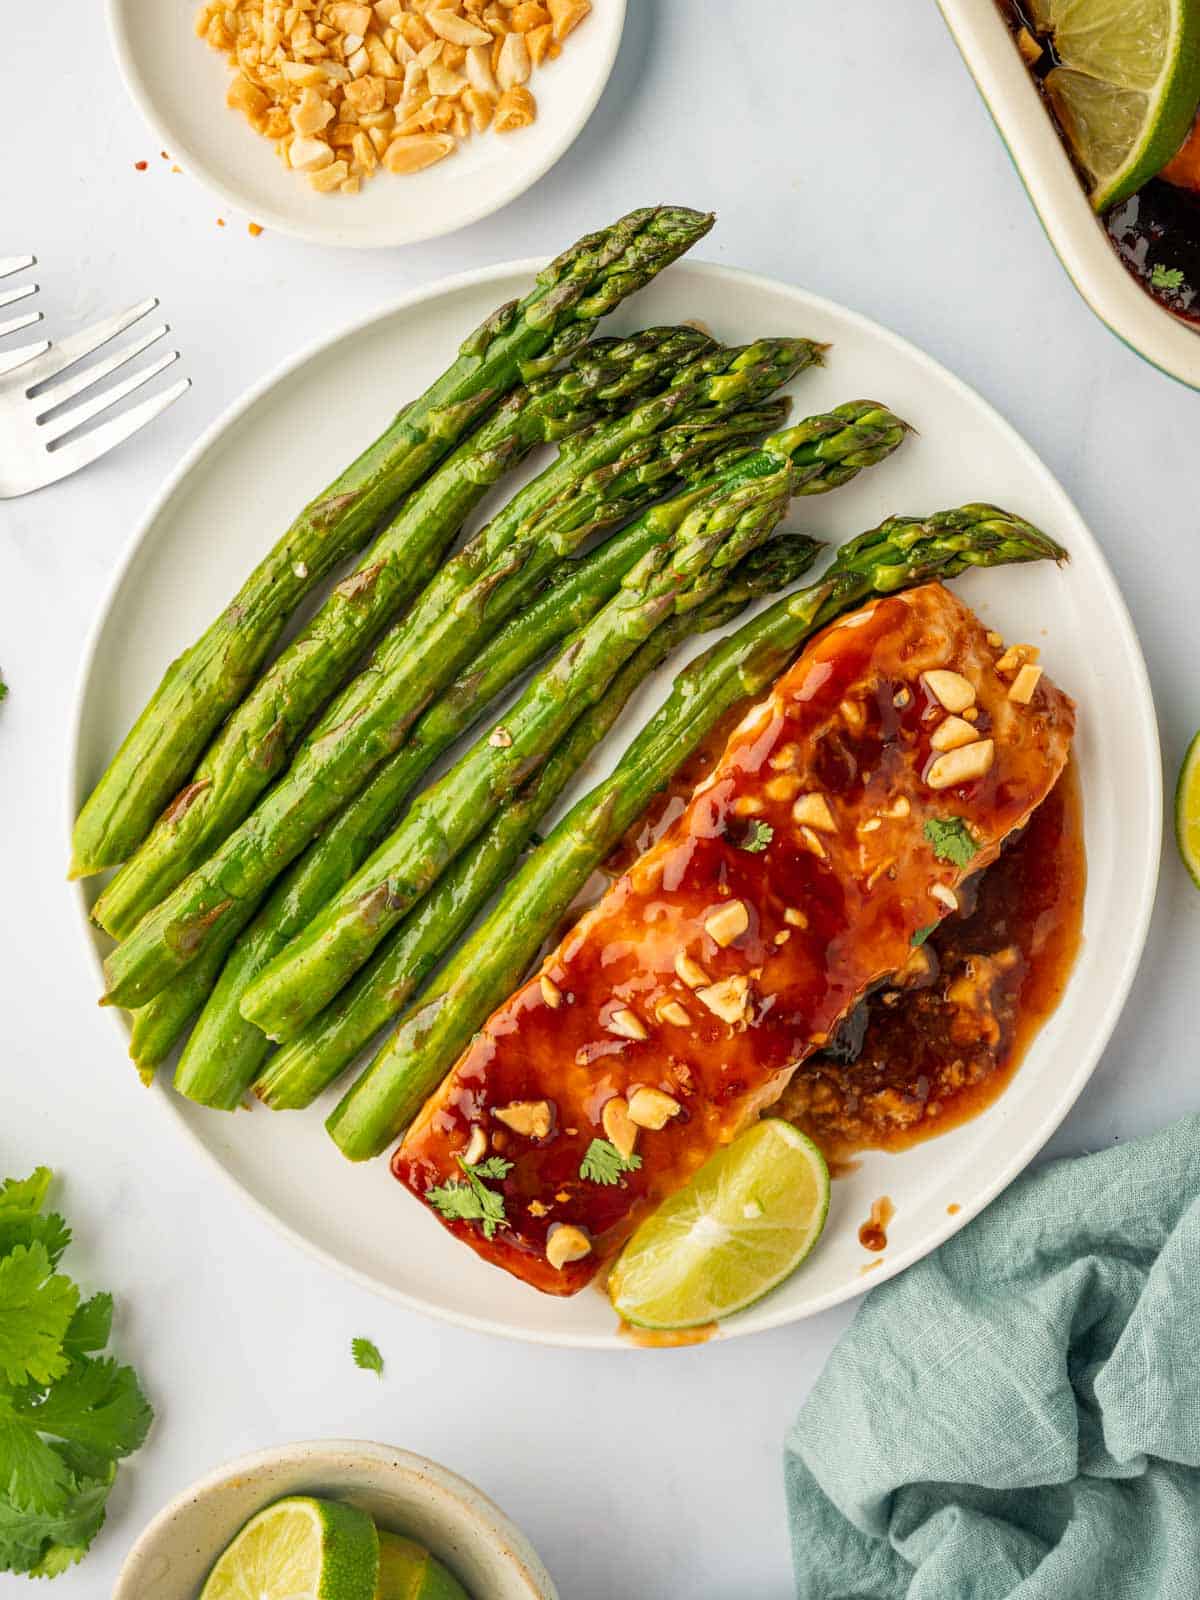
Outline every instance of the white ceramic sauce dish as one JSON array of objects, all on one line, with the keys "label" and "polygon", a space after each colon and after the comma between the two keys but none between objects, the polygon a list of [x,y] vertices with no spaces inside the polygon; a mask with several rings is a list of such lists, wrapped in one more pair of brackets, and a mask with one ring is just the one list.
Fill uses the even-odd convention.
[{"label": "white ceramic sauce dish", "polygon": [[234,1460],[193,1484],[162,1509],[135,1543],[116,1580],[112,1600],[194,1600],[218,1556],[252,1516],[285,1495],[310,1494],[350,1502],[371,1514],[381,1526],[418,1540],[452,1571],[475,1600],[558,1600],[558,1591],[529,1542],[494,1503],[464,1479],[424,1457],[380,1443],[335,1440],[293,1443]]},{"label": "white ceramic sauce dish", "polygon": [[1200,334],[1162,307],[1140,287],[1120,261],[1093,210],[1034,81],[1014,45],[1013,37],[994,0],[937,0],[942,14],[1006,145],[1049,238],[1071,280],[1094,312],[1119,338],[1156,367],[1192,388],[1200,388]]}]

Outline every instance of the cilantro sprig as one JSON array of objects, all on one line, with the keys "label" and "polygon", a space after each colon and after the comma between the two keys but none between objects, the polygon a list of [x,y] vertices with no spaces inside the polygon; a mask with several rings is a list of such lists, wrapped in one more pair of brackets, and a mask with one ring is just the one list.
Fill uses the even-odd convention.
[{"label": "cilantro sprig", "polygon": [[1154,288],[1172,292],[1176,292],[1182,288],[1184,281],[1184,272],[1180,269],[1170,269],[1158,262],[1151,269],[1151,283]]},{"label": "cilantro sprig", "polygon": [[381,1378],[383,1374],[384,1366],[383,1358],[378,1348],[371,1340],[364,1337],[355,1337],[352,1341],[352,1355],[355,1365],[360,1369],[373,1372]]},{"label": "cilantro sprig", "polygon": [[424,1197],[445,1220],[479,1221],[485,1238],[492,1239],[498,1227],[507,1224],[504,1195],[486,1186],[483,1180],[489,1178],[502,1180],[512,1168],[512,1162],[496,1156],[474,1165],[468,1164],[462,1156],[456,1156],[458,1163],[464,1174],[464,1180],[456,1180],[428,1189]]},{"label": "cilantro sprig", "polygon": [[978,852],[978,845],[965,820],[957,816],[946,819],[931,818],[925,822],[923,833],[931,846],[935,857],[961,867],[966,867]]},{"label": "cilantro sprig", "polygon": [[153,1417],[133,1369],[103,1355],[110,1336],[114,1303],[107,1293],[83,1299],[77,1286],[56,1268],[71,1238],[63,1217],[43,1211],[51,1179],[49,1169],[39,1168],[26,1180],[7,1180],[0,1188],[0,1570],[53,1578],[82,1558],[102,1524],[118,1461],[141,1446]]},{"label": "cilantro sprig", "polygon": [[743,837],[737,841],[737,847],[749,853],[760,853],[765,851],[774,837],[774,830],[772,825],[760,819],[751,819]]},{"label": "cilantro sprig", "polygon": [[602,1139],[592,1139],[579,1169],[580,1179],[606,1186],[614,1186],[619,1182],[622,1174],[640,1169],[643,1161],[637,1154],[623,1155],[610,1141]]}]

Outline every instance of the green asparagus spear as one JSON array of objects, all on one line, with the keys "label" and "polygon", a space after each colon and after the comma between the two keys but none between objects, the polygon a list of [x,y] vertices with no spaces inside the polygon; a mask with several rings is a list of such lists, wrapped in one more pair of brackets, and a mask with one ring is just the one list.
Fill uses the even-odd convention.
[{"label": "green asparagus spear", "polygon": [[[506,624],[471,666],[424,713],[401,748],[384,762],[369,783],[318,836],[277,885],[234,946],[215,981],[206,977],[205,992],[212,991],[178,1065],[174,1087],[187,1097],[216,1108],[231,1109],[256,1078],[271,1048],[264,1034],[240,1015],[240,1000],[252,980],[311,919],[374,850],[394,824],[400,807],[433,762],[486,713],[489,705],[556,644],[589,619],[616,592],[622,578],[653,543],[640,520],[584,557],[563,563],[553,584],[536,602]],[[669,431],[677,438],[676,468],[701,471],[709,455],[708,431],[716,432],[723,452],[729,428],[694,430],[684,423]],[[777,401],[739,411],[733,421],[744,438],[760,437],[783,420],[787,402]],[[149,1011],[183,986],[195,993],[187,977],[200,962],[186,969],[144,1010]],[[195,1010],[174,1006],[180,1036]],[[170,1048],[164,1028],[156,1030],[160,1045]]]},{"label": "green asparagus spear", "polygon": [[633,692],[684,638],[725,626],[752,600],[790,586],[811,565],[820,546],[802,534],[786,534],[774,539],[741,562],[727,587],[702,608],[679,615],[656,631],[616,676],[603,698],[577,721],[541,771],[449,870],[348,988],[276,1055],[255,1086],[255,1093],[272,1109],[300,1109],[312,1104],[390,1019],[399,1014],[500,885],[510,877],[538,824],[612,725]]},{"label": "green asparagus spear", "polygon": [[143,1082],[148,1085],[191,1023],[201,1012],[217,980],[227,953],[226,945],[218,941],[196,962],[187,967],[148,1004],[133,1012],[129,1053]]},{"label": "green asparagus spear", "polygon": [[546,268],[525,300],[499,308],[462,346],[457,360],[327,489],[316,497],[251,575],[226,610],[171,667],[82,810],[74,830],[71,877],[87,876],[124,861],[145,837],[160,811],[180,788],[220,721],[241,699],[295,607],[335,565],[362,545],[397,502],[522,378],[531,375],[555,336],[572,323],[592,325],[708,233],[714,219],[684,208],[656,207],[635,211],[603,231],[584,237]]},{"label": "green asparagus spear", "polygon": [[624,581],[620,592],[533,681],[492,732],[479,740],[442,779],[419,797],[402,823],[345,888],[251,985],[242,1003],[243,1014],[274,1039],[289,1039],[343,987],[393,927],[533,771],[542,765],[579,712],[598,699],[624,659],[672,614],[704,603],[725,583],[729,568],[766,539],[784,515],[791,498],[791,470],[786,458],[772,476],[749,479],[731,489],[722,478],[704,491],[681,494],[654,511],[674,535],[646,554]]},{"label": "green asparagus spear", "polygon": [[692,364],[670,389],[621,418],[594,427],[565,446],[579,460],[588,461],[603,447],[608,465],[587,473],[571,493],[522,522],[505,509],[441,570],[408,615],[381,644],[374,661],[333,703],[300,748],[289,772],[264,796],[255,812],[112,952],[104,965],[109,987],[104,1003],[141,1007],[233,923],[244,926],[258,898],[325,822],[364,786],[377,766],[401,743],[418,713],[501,624],[537,593],[553,570],[597,529],[618,524],[677,481],[678,441],[658,437],[671,420],[696,422],[711,449],[725,426],[736,435],[738,407],[760,401],[801,367],[819,358],[819,348],[804,340],[764,340],[741,351],[721,351]]},{"label": "green asparagus spear", "polygon": [[337,585],[309,624],[272,665],[218,733],[188,783],[95,903],[92,920],[120,939],[224,839],[284,767],[313,716],[346,681],[363,654],[436,571],[459,528],[488,491],[538,444],[564,440],[588,424],[663,388],[680,368],[714,343],[690,328],[654,328],[625,340],[597,340],[578,351],[580,324],[572,324],[553,341],[547,357],[556,361],[576,350],[567,369],[538,376],[517,390],[412,493],[353,574]]},{"label": "green asparagus spear", "polygon": [[1029,523],[989,505],[969,505],[925,519],[896,517],[845,545],[828,571],[812,585],[774,604],[685,667],[664,705],[637,736],[610,777],[577,803],[514,877],[497,906],[457,951],[326,1122],[332,1136],[347,1158],[360,1161],[378,1155],[403,1131],[488,1017],[518,983],[545,938],[554,929],[593,870],[607,856],[647,804],[725,714],[747,698],[761,695],[788,665],[805,641],[834,618],[875,595],[887,595],[922,582],[953,577],[966,569],[1042,559],[1065,560],[1065,551]]}]

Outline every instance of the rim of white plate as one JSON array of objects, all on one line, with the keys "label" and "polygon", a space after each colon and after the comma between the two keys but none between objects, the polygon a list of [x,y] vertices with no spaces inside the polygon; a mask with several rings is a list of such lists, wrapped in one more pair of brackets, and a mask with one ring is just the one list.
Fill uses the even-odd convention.
[{"label": "rim of white plate", "polygon": [[[628,0],[606,0],[607,13],[593,12],[590,20],[606,19],[608,32],[598,45],[595,69],[584,92],[577,100],[570,120],[529,163],[514,159],[510,181],[480,183],[480,200],[449,219],[427,225],[405,219],[393,228],[381,226],[369,236],[348,236],[330,216],[330,224],[317,226],[291,216],[288,211],[238,193],[221,178],[195,144],[159,116],[153,98],[138,67],[129,34],[128,0],[106,0],[108,31],[117,65],[128,95],[164,149],[168,148],[189,174],[232,209],[267,228],[313,243],[349,249],[393,248],[425,242],[456,232],[507,207],[534,185],[567,153],[584,129],[610,80],[625,27]],[[215,112],[227,112],[223,104],[216,105]]]},{"label": "rim of white plate", "polygon": [[[934,1250],[974,1218],[1025,1169],[1059,1127],[1093,1073],[1115,1027],[1135,977],[1147,937],[1156,892],[1162,844],[1161,828],[1146,858],[1137,890],[1138,913],[1127,930],[1119,972],[1094,1025],[1091,1047],[1077,1056],[1072,1074],[1058,1083],[1062,1098],[1053,1116],[1038,1124],[996,1175],[914,1245],[890,1250],[868,1281],[848,1281],[799,1308],[772,1307],[773,1294],[719,1328],[713,1342],[743,1337],[800,1322],[879,1286]],[[836,315],[923,363],[978,408],[1022,450],[1049,493],[1059,497],[1068,525],[1063,531],[1069,550],[1088,546],[1134,662],[1134,676],[1127,689],[1146,748],[1140,771],[1147,815],[1161,818],[1163,799],[1160,740],[1148,672],[1128,608],[1102,550],[1065,490],[1023,436],[973,388],[908,340],[856,311],[768,276],[714,263],[688,260],[688,270],[726,285],[745,285],[789,296],[801,306]],[[205,431],[166,482],[130,538],[111,579],[84,646],[71,715],[65,830],[68,843],[81,789],[79,765],[83,708],[93,665],[109,613],[144,540],[166,504],[210,447],[270,390],[331,347],[395,315],[447,294],[520,273],[531,276],[545,264],[541,258],[523,258],[461,273],[404,296],[303,348],[230,405]],[[343,1261],[288,1223],[242,1184],[184,1118],[173,1093],[156,1096],[195,1149],[272,1228],[311,1256],[363,1287],[409,1309],[478,1332],[551,1347],[635,1350],[645,1348],[615,1335],[515,1328],[490,1318],[436,1306]],[[92,965],[103,981],[102,964],[82,889],[74,886],[80,929]],[[122,1013],[107,1007],[113,1026],[127,1039]]]}]

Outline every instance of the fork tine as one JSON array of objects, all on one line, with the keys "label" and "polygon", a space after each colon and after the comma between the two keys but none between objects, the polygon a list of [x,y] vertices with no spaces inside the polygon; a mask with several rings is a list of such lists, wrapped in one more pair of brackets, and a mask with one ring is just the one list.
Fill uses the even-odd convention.
[{"label": "fork tine", "polygon": [[153,297],[54,344],[44,358],[25,376],[27,380],[27,394],[102,347],[155,309],[160,302]]},{"label": "fork tine", "polygon": [[44,354],[50,347],[50,340],[44,340],[35,344],[24,346],[12,351],[0,354],[0,378],[17,370],[25,364]]},{"label": "fork tine", "polygon": [[19,257],[0,258],[0,277],[5,277],[26,269],[36,264],[37,257],[30,255],[29,256]]},{"label": "fork tine", "polygon": [[37,293],[39,286],[34,283],[0,293],[0,307],[4,307],[27,298]]},{"label": "fork tine", "polygon": [[40,423],[53,411],[86,390],[98,384],[149,348],[169,331],[168,324],[161,324],[132,345],[124,346],[106,358],[71,376],[64,377],[39,397],[40,410],[35,420]]},{"label": "fork tine", "polygon": [[176,361],[179,356],[179,351],[171,351],[154,363],[69,410],[56,416],[46,430],[58,429],[50,441],[47,448],[54,450],[58,441],[139,389]]},{"label": "fork tine", "polygon": [[0,339],[22,330],[43,320],[43,314],[39,311],[12,318],[5,322],[0,322]]},{"label": "fork tine", "polygon": [[156,417],[191,387],[191,379],[182,379],[160,394],[152,397],[77,440],[47,452],[45,460],[49,465],[49,475],[44,480],[44,485],[56,482],[95,461],[126,440]]}]

